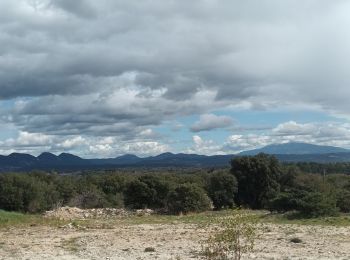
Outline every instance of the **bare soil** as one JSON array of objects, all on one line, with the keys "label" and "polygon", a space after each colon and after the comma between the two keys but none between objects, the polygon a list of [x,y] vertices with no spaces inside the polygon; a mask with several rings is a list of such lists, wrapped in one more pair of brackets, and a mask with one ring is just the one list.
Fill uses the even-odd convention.
[{"label": "bare soil", "polygon": [[[204,230],[198,230],[197,226],[186,224],[143,224],[137,225],[116,226],[106,229],[100,228],[96,229],[66,228],[58,228],[43,226],[20,228],[12,228],[0,231],[0,259],[106,259],[199,259],[200,241],[209,234]],[[338,227],[282,225],[269,224],[261,238],[257,242],[254,252],[244,257],[244,259],[350,259],[350,228]],[[299,238],[302,243],[294,243],[290,241],[294,238]],[[145,252],[145,248],[153,248],[155,252]]]},{"label": "bare soil", "polygon": [[[33,259],[37,260],[44,259],[64,259],[69,260],[84,259],[200,259],[200,242],[208,236],[210,231],[193,224],[178,223],[146,224],[127,224],[119,218],[110,218],[102,220],[97,219],[85,226],[73,223],[59,227],[43,225],[5,228],[0,229],[0,259]],[[345,227],[286,224],[264,224],[260,231],[261,235],[256,242],[255,251],[243,257],[246,259],[350,259],[350,227]]]}]

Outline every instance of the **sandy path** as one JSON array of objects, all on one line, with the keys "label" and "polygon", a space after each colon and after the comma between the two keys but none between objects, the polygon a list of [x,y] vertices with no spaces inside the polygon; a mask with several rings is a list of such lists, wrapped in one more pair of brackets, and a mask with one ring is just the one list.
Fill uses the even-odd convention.
[{"label": "sandy path", "polygon": [[[5,229],[0,230],[0,259],[46,259],[65,259],[69,260],[80,259],[182,259],[199,259],[198,252],[200,248],[198,241],[208,235],[206,230],[198,230],[195,225],[181,224],[172,225],[164,224],[143,224],[123,226],[117,225],[107,229],[90,229],[84,230],[72,228],[57,228],[41,226]],[[346,259],[350,259],[350,229],[345,227],[304,226],[292,225],[281,225],[269,224],[265,226],[263,235],[258,241],[254,252],[243,259]],[[289,241],[293,236],[301,239],[303,243],[293,243]],[[153,247],[156,252],[145,252],[146,247]]]}]

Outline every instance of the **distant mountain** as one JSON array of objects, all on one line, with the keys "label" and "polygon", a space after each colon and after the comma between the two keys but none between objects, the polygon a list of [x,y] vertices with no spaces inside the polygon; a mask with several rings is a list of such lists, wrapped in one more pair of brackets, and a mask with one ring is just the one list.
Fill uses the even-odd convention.
[{"label": "distant mountain", "polygon": [[90,164],[89,160],[83,159],[80,157],[72,154],[66,153],[61,153],[58,157],[60,164],[65,165],[72,165],[76,166],[81,165],[85,165]]},{"label": "distant mountain", "polygon": [[269,145],[259,149],[243,152],[237,155],[221,155],[209,156],[203,155],[178,153],[180,154],[164,153],[159,155],[142,158],[132,154],[128,154],[113,158],[101,159],[84,159],[73,154],[65,153],[58,155],[46,152],[36,157],[28,154],[14,153],[7,156],[0,156],[0,172],[11,171],[47,170],[70,171],[96,169],[107,169],[125,167],[222,167],[229,166],[230,160],[236,156],[253,155],[263,152],[264,153],[273,154],[280,160],[286,162],[316,162],[320,163],[339,162],[350,162],[350,151],[342,148],[327,146],[322,146],[303,143],[288,143],[284,144],[279,144]]},{"label": "distant mountain", "polygon": [[263,153],[279,155],[286,155],[291,154],[296,155],[319,154],[345,153],[349,153],[350,151],[346,149],[337,147],[329,146],[324,146],[304,143],[292,142],[281,144],[274,144],[263,147],[263,148],[242,152],[238,155],[255,155],[259,153]]},{"label": "distant mountain", "polygon": [[228,166],[230,161],[235,155],[230,155],[210,156],[194,154],[187,154],[181,153],[177,154],[169,153],[164,153],[156,156],[145,158],[142,161],[138,162],[138,165],[149,166],[153,166],[151,165],[162,167],[173,166],[177,166],[182,167],[180,166],[193,167],[203,167],[224,166]]},{"label": "distant mountain", "polygon": [[142,158],[132,154],[126,154],[115,158],[99,159],[91,159],[89,160],[92,164],[97,165],[131,165],[136,163],[142,160]]},{"label": "distant mountain", "polygon": [[53,154],[48,152],[45,152],[41,154],[36,158],[43,162],[54,162],[58,161],[58,160],[57,156]]}]

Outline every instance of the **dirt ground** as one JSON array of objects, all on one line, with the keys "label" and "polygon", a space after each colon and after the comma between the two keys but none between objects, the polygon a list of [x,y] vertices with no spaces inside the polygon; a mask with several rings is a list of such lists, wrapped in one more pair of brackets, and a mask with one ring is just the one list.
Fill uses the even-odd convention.
[{"label": "dirt ground", "polygon": [[[63,227],[41,226],[13,227],[0,229],[0,259],[8,260],[13,259],[64,259],[68,260],[79,259],[173,259],[200,259],[199,251],[200,247],[199,241],[208,236],[208,230],[200,229],[196,225],[180,223],[174,224],[126,224],[118,223],[118,219],[111,219],[108,226],[102,225],[98,227],[83,228],[68,224]],[[254,252],[247,255],[243,259],[350,259],[350,228],[346,227],[294,225],[288,224],[266,224],[263,230],[262,235],[257,241]],[[301,243],[294,243],[290,241],[293,237],[301,239]]]}]

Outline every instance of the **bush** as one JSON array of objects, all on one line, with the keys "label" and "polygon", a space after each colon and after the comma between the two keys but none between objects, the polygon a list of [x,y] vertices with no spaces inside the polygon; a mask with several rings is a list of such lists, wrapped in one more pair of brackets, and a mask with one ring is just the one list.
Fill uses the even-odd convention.
[{"label": "bush", "polygon": [[289,211],[297,210],[299,209],[304,197],[308,194],[308,192],[303,190],[294,189],[288,191],[279,193],[275,198],[270,201],[268,208],[271,211],[276,211],[280,213],[286,212]]},{"label": "bush", "polygon": [[332,196],[331,195],[318,192],[310,192],[305,195],[298,204],[298,209],[303,216],[308,217],[334,216],[338,214],[338,209],[336,206],[336,199]]},{"label": "bush", "polygon": [[124,192],[124,200],[125,206],[126,206],[133,209],[141,209],[149,207],[155,199],[156,194],[155,190],[151,189],[147,184],[138,180],[135,180],[130,183],[129,184]]},{"label": "bush", "polygon": [[144,175],[139,178],[139,180],[147,185],[152,191],[153,196],[149,198],[148,205],[151,208],[164,208],[166,203],[166,199],[170,191],[170,185],[168,181],[164,179],[165,178],[161,175]]},{"label": "bush", "polygon": [[247,206],[254,209],[258,209],[265,208],[268,204],[270,200],[278,194],[280,187],[279,181],[282,173],[282,170],[278,160],[273,156],[263,154],[259,154],[251,157],[250,156],[246,156],[234,158],[231,163],[231,173],[237,178],[238,184],[237,202],[243,206]]},{"label": "bush", "polygon": [[256,217],[248,214],[242,213],[238,211],[227,217],[219,218],[212,223],[218,226],[218,228],[214,230],[208,240],[204,241],[202,252],[205,258],[211,260],[233,259],[237,260],[241,259],[242,255],[249,252],[253,250],[255,240],[257,236],[257,228]]},{"label": "bush", "polygon": [[209,197],[210,197],[213,202],[214,208],[216,209],[229,208],[233,208],[235,204],[234,201],[234,197],[237,190],[237,182],[236,178],[232,175],[224,172],[220,172],[218,173],[214,173],[209,179],[207,187]]},{"label": "bush", "polygon": [[167,199],[167,207],[169,212],[175,214],[183,213],[184,214],[191,212],[199,212],[204,211],[209,209],[211,204],[210,200],[204,190],[198,186],[193,184],[183,184],[174,189],[175,190],[170,193]]},{"label": "bush", "polygon": [[6,174],[1,176],[0,177],[0,208],[5,210],[12,211],[18,211],[36,213],[51,209],[53,205],[59,201],[59,194],[52,183],[47,183],[43,176],[27,175]]},{"label": "bush", "polygon": [[346,190],[341,190],[337,192],[337,200],[336,204],[338,208],[339,208],[341,212],[348,213],[350,212],[350,192]]},{"label": "bush", "polygon": [[289,193],[286,192],[278,194],[278,196],[270,201],[268,208],[271,211],[277,211],[278,213],[282,213],[288,211],[295,210],[297,207],[297,202],[294,197],[292,193]]},{"label": "bush", "polygon": [[83,194],[78,194],[69,201],[69,206],[71,206],[85,209],[96,208],[102,208],[110,206],[104,195],[101,191],[94,189],[95,190],[91,190],[81,193]]}]

